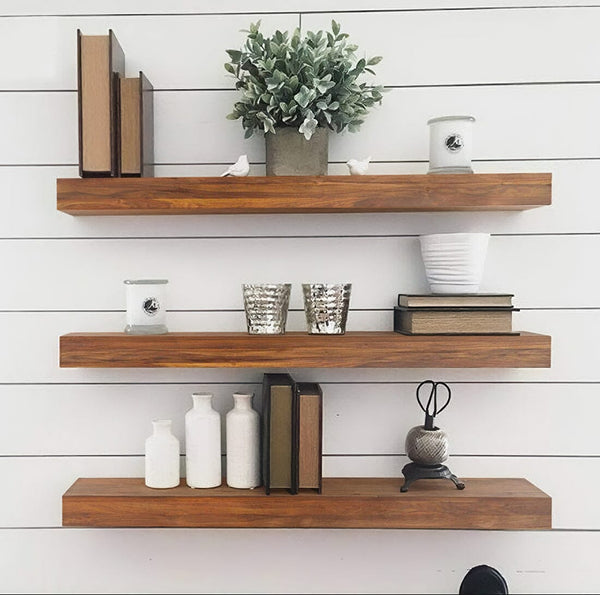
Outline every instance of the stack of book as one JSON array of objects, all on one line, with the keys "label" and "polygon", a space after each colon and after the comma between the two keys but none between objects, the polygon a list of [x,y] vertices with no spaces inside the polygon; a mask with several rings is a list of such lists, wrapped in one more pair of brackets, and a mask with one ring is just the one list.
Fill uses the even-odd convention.
[{"label": "stack of book", "polygon": [[297,383],[287,374],[265,374],[263,382],[262,414],[263,420],[262,453],[262,475],[266,494],[270,494],[272,489],[285,489],[294,495],[304,488],[321,492],[322,478],[322,390],[317,383]]},{"label": "stack of book", "polygon": [[513,294],[398,294],[398,305],[394,309],[394,331],[408,335],[449,334],[519,334],[512,330],[512,315],[515,310],[512,303]]},{"label": "stack of book", "polygon": [[125,54],[111,29],[107,35],[83,35],[78,29],[77,37],[78,115],[79,143],[79,168],[81,177],[131,177],[152,176],[154,159],[153,140],[153,87],[141,71],[137,77],[125,77]]}]

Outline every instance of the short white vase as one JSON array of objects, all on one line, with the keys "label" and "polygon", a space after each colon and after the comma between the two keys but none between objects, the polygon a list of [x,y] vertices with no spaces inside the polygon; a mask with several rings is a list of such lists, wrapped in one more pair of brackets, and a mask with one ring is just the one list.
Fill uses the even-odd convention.
[{"label": "short white vase", "polygon": [[226,471],[227,485],[234,488],[251,489],[260,485],[261,472],[260,463],[260,416],[252,407],[253,394],[233,393],[234,408],[226,414],[226,446],[227,450],[226,465]]},{"label": "short white vase", "polygon": [[433,234],[420,236],[421,251],[427,279],[432,293],[447,294],[470,294],[478,292],[483,274],[487,248],[490,236],[486,233],[451,233],[449,234]]},{"label": "short white vase", "polygon": [[146,439],[145,444],[145,483],[148,488],[172,488],[178,486],[180,482],[180,448],[179,441],[171,432],[171,420],[154,420],[153,425],[153,434]]},{"label": "short white vase", "polygon": [[187,485],[193,488],[209,488],[221,486],[222,478],[221,455],[221,426],[220,415],[212,406],[213,395],[209,393],[192,393],[193,407],[185,416],[186,455],[186,477]]}]

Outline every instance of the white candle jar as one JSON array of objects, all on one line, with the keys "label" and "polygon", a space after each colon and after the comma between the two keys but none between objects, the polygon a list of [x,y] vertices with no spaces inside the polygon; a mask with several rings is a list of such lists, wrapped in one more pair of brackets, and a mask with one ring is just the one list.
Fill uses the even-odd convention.
[{"label": "white candle jar", "polygon": [[164,334],[168,332],[166,324],[166,290],[167,280],[126,280],[126,322],[125,332],[129,334]]},{"label": "white candle jar", "polygon": [[471,164],[472,154],[472,129],[475,118],[471,116],[444,116],[431,119],[428,122],[430,133],[430,140],[429,173],[473,173]]}]

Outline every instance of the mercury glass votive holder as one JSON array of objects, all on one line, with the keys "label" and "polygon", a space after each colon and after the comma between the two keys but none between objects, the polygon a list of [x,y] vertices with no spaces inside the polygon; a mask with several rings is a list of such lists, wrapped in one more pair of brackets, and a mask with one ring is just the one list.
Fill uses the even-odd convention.
[{"label": "mercury glass votive holder", "polygon": [[168,281],[163,279],[144,279],[140,280],[125,280],[126,290],[126,322],[125,333],[132,334],[164,334],[168,332],[166,324],[166,288]]},{"label": "mercury glass votive holder", "polygon": [[332,284],[313,283],[302,285],[308,334],[345,334],[352,284],[350,283]]},{"label": "mercury glass votive holder", "polygon": [[248,334],[284,334],[287,318],[291,288],[291,284],[287,283],[281,284],[242,284]]}]

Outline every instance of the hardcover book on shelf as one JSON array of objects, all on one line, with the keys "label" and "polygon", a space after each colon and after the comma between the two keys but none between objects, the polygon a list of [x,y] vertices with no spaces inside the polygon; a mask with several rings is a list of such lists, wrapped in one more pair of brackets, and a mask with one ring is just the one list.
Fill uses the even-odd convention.
[{"label": "hardcover book on shelf", "polygon": [[414,309],[394,307],[394,332],[413,335],[425,334],[520,334],[512,330],[512,313],[517,309],[501,308],[494,309],[486,308],[420,308]]},{"label": "hardcover book on shelf", "polygon": [[515,294],[500,294],[482,293],[480,294],[398,294],[398,307],[412,308],[455,307],[512,308],[512,299]]},{"label": "hardcover book on shelf", "polygon": [[125,73],[125,59],[123,51],[111,29],[107,35],[83,35],[79,29],[77,35],[78,118],[79,142],[79,168],[81,177],[109,177],[118,175],[119,165],[118,153],[117,100],[119,79]]},{"label": "hardcover book on shelf", "polygon": [[122,77],[119,81],[119,101],[118,105],[119,139],[119,174],[123,177],[152,177],[154,173],[153,114],[153,86],[141,70],[138,77]]},{"label": "hardcover book on shelf", "polygon": [[293,445],[295,441],[294,428],[294,382],[289,374],[265,374],[263,380],[262,415],[263,419],[262,465],[263,482],[266,494],[270,494],[271,490],[280,488],[289,490],[292,494],[297,492],[294,469],[296,464]]},{"label": "hardcover book on shelf", "polygon": [[314,489],[321,493],[322,483],[322,390],[318,383],[296,383],[295,388],[295,423],[297,427],[295,434],[295,449],[297,454],[294,458],[296,462],[295,472],[296,476],[295,483],[297,489]]}]

